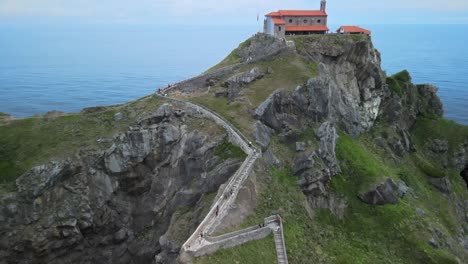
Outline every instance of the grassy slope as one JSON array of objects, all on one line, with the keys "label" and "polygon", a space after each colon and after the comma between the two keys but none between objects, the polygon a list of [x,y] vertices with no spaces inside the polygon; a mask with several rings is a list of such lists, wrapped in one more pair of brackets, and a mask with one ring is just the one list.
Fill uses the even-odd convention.
[{"label": "grassy slope", "polygon": [[[220,81],[218,86],[211,88],[210,92],[203,92],[192,94],[184,99],[201,104],[215,111],[244,132],[251,132],[251,128],[254,121],[251,115],[251,111],[257,107],[275,91],[279,89],[283,89],[289,91],[302,84],[310,78],[317,74],[316,66],[312,63],[307,63],[298,56],[284,56],[270,60],[257,62],[253,64],[244,66],[238,70],[233,74],[250,70],[254,67],[258,67],[265,73],[269,67],[273,70],[274,74],[267,74],[261,79],[251,84],[242,91],[245,93],[245,101],[241,102],[237,101],[230,103],[223,97],[215,97],[214,91],[221,88],[219,85],[225,80]],[[224,65],[224,61],[220,64]]]},{"label": "grassy slope", "polygon": [[[86,113],[70,114],[58,117],[34,117],[15,120],[8,124],[0,126],[0,182],[4,187],[13,181],[19,176],[34,166],[42,164],[52,159],[63,159],[74,155],[78,149],[88,148],[95,149],[102,149],[110,146],[104,143],[97,143],[98,138],[110,138],[116,133],[125,129],[134,122],[129,117],[157,108],[162,102],[154,97],[145,97],[145,98],[120,106],[107,107],[102,111],[94,113]],[[126,118],[119,122],[114,121],[114,114],[120,111]]]}]

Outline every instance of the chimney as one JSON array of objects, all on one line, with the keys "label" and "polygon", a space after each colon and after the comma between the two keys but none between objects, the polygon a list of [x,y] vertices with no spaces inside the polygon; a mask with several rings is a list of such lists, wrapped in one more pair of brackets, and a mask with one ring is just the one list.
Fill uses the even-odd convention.
[{"label": "chimney", "polygon": [[324,12],[326,12],[326,0],[321,0],[321,5],[320,10]]}]

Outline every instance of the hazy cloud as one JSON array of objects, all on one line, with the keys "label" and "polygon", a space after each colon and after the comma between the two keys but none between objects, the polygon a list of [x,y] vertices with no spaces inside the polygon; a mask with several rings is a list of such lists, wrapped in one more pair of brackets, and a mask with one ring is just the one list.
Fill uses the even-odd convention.
[{"label": "hazy cloud", "polygon": [[[46,17],[50,18],[61,17],[89,20],[122,20],[130,22],[163,24],[168,23],[177,23],[181,24],[189,22],[197,24],[210,23],[254,23],[257,13],[261,16],[267,12],[279,9],[318,9],[320,0],[174,0],[140,0],[136,1],[122,0],[0,0],[0,17],[20,18],[25,17]],[[375,1],[363,0],[330,0],[327,5],[331,21],[350,20],[354,19],[362,23],[396,23],[407,20],[410,18],[421,23],[433,23],[442,22],[451,17],[450,21],[464,23],[468,14],[468,0],[452,0],[448,1],[432,0],[379,0]]]}]

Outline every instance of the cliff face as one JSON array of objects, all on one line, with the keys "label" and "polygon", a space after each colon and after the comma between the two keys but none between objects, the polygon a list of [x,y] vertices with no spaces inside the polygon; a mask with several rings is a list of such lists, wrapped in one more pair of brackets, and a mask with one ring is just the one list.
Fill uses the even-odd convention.
[{"label": "cliff face", "polygon": [[[176,257],[180,246],[204,216],[203,212],[212,202],[205,196],[218,190],[219,186],[227,180],[240,164],[243,158],[227,158],[230,153],[223,153],[224,159],[217,150],[222,144],[226,144],[226,137],[218,127],[195,112],[165,104],[156,111],[140,120],[139,125],[117,136],[113,141],[112,147],[103,152],[92,153],[82,152],[75,158],[53,162],[34,168],[16,180],[16,192],[2,195],[0,201],[0,257],[8,263],[152,263],[157,253],[168,263]],[[200,122],[210,126],[212,130],[194,129],[192,124]]]},{"label": "cliff face", "polygon": [[388,89],[385,83],[385,76],[380,67],[380,55],[369,40],[353,42],[343,38],[321,38],[303,38],[296,40],[297,51],[306,61],[318,64],[318,76],[310,79],[304,84],[299,86],[291,92],[279,91],[274,93],[256,109],[256,117],[266,126],[273,129],[277,135],[286,142],[294,143],[298,141],[299,135],[310,127],[317,127],[316,134],[319,144],[318,148],[297,155],[294,167],[295,174],[300,177],[301,186],[306,194],[310,197],[309,201],[313,207],[328,208],[330,200],[328,189],[328,185],[332,177],[341,171],[335,153],[335,149],[338,138],[337,129],[351,135],[356,136],[372,128],[374,123],[378,116],[382,100]]}]

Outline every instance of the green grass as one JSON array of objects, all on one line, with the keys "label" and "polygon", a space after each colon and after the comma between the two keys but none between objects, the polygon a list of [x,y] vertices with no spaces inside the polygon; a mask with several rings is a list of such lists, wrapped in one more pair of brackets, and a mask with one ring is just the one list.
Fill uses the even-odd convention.
[{"label": "green grass", "polygon": [[5,125],[0,125],[0,184],[4,187],[9,185],[19,176],[29,170],[33,167],[47,162],[53,159],[63,159],[73,156],[80,149],[103,149],[109,147],[109,144],[96,143],[99,138],[108,138],[113,136],[117,132],[125,130],[131,122],[128,117],[119,122],[114,121],[114,114],[119,111],[123,112],[127,116],[135,115],[157,107],[162,102],[152,97],[147,97],[122,106],[108,107],[103,111],[92,113],[86,113],[72,114],[51,118],[46,116],[42,117],[35,117],[15,120]]},{"label": "green grass", "polygon": [[215,155],[216,155],[220,157],[224,160],[231,158],[241,159],[245,159],[246,158],[246,154],[244,153],[240,147],[238,147],[227,141],[224,141],[221,145],[217,146],[215,150]]},{"label": "green grass", "polygon": [[318,76],[318,71],[317,64],[315,63],[310,63],[307,65],[309,70],[313,76]]},{"label": "green grass", "polygon": [[[341,135],[337,148],[337,154],[340,160],[343,173],[333,178],[331,184],[332,190],[345,196],[348,202],[348,208],[344,220],[339,220],[327,210],[321,210],[317,218],[318,223],[330,233],[329,237],[324,243],[324,250],[331,258],[333,263],[456,263],[455,259],[444,249],[435,249],[426,244],[431,235],[427,232],[428,227],[435,227],[441,230],[450,238],[456,231],[456,217],[449,200],[430,186],[425,175],[412,163],[411,156],[406,159],[403,166],[399,168],[386,162],[384,157],[378,157],[366,147],[367,143],[360,141],[366,137],[356,139]],[[399,200],[397,205],[374,206],[366,205],[358,199],[357,194],[383,176],[404,180],[407,184],[417,192],[419,199],[408,196]],[[425,208],[427,215],[423,218],[416,213],[416,207]]]},{"label": "green grass", "polygon": [[403,94],[404,89],[406,88],[408,83],[411,82],[411,78],[409,73],[406,69],[402,71],[393,75],[389,77],[387,77],[386,82],[389,86],[389,87],[392,91],[400,96],[404,95]]},{"label": "green grass", "polygon": [[[354,180],[360,181],[358,183],[361,188],[360,191],[364,191],[376,183],[388,177],[391,177],[394,173],[380,158],[367,150],[363,143],[360,142],[345,134],[341,133],[336,150],[337,158],[342,162],[342,166],[346,168],[351,168],[360,176]],[[345,191],[348,187],[345,181],[338,189],[341,192]],[[335,181],[335,188],[338,187]]]},{"label": "green grass", "polygon": [[362,34],[351,34],[351,38],[355,41],[359,41],[363,39],[364,37],[364,35]]},{"label": "green grass", "polygon": [[223,264],[227,263],[246,264],[250,263],[261,264],[267,264],[276,263],[276,255],[272,254],[272,250],[275,246],[272,235],[269,235],[268,237],[262,240],[248,242],[240,247],[236,247],[228,249],[222,249],[211,255],[195,259],[194,264]]},{"label": "green grass", "polygon": [[416,154],[413,155],[413,160],[416,166],[425,174],[430,177],[437,178],[442,178],[446,176],[446,172],[436,166],[434,162],[430,162],[424,158],[420,155]]},{"label": "green grass", "polygon": [[428,140],[433,139],[447,140],[449,144],[449,152],[452,153],[458,150],[461,144],[468,143],[468,126],[464,126],[453,121],[442,118],[428,118],[422,117],[418,119],[416,125],[412,130],[413,140],[418,146],[422,147]]}]

